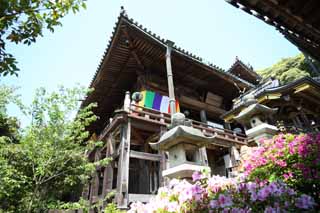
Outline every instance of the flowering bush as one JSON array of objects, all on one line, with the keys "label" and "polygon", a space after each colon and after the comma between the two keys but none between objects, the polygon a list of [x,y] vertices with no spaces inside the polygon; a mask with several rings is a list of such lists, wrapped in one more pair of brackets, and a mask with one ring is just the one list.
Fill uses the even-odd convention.
[{"label": "flowering bush", "polygon": [[251,154],[249,158],[244,163],[245,173],[250,180],[267,180],[270,182],[277,180],[281,180],[298,191],[311,195],[319,202],[320,190],[320,134],[316,135],[300,134],[302,135],[280,134],[271,139],[261,141],[261,147],[257,147]]},{"label": "flowering bush", "polygon": [[209,177],[203,173],[195,173],[193,176],[193,183],[183,180],[172,179],[169,186],[160,188],[156,197],[146,204],[138,202],[132,204],[129,212],[133,213],[138,212],[146,213],[157,212],[163,213],[180,212],[229,212],[233,213],[258,212],[288,212],[311,211],[315,204],[313,198],[307,195],[303,195],[299,196],[294,190],[288,187],[283,182],[272,182],[274,183],[262,182],[258,183],[252,182],[242,182],[234,179],[217,176]]}]

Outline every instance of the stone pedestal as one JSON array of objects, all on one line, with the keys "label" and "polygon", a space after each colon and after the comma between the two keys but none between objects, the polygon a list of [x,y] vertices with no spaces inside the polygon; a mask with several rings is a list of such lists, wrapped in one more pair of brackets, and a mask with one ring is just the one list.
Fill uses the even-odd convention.
[{"label": "stone pedestal", "polygon": [[262,139],[269,139],[273,137],[278,132],[278,128],[272,125],[266,123],[262,123],[246,131],[246,135],[254,139],[257,144],[260,145],[259,141]]},{"label": "stone pedestal", "polygon": [[187,179],[191,178],[193,173],[197,171],[200,172],[204,170],[208,171],[211,169],[207,166],[205,166],[193,164],[187,162],[176,166],[172,167],[163,171],[162,174],[163,177],[166,177],[170,179],[175,178],[183,178]]}]

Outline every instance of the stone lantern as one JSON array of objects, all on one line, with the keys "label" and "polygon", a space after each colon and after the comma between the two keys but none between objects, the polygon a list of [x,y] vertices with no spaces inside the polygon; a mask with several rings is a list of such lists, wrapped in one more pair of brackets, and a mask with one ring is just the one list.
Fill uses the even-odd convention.
[{"label": "stone lantern", "polygon": [[249,95],[245,98],[244,103],[248,106],[238,114],[234,119],[238,122],[243,125],[247,128],[246,132],[247,136],[254,138],[254,139],[259,145],[259,140],[262,138],[270,138],[274,136],[278,131],[277,127],[269,124],[267,120],[274,114],[277,112],[277,108],[271,108],[257,102],[252,96]]},{"label": "stone lantern", "polygon": [[195,171],[201,171],[205,169],[209,171],[211,170],[208,166],[207,158],[205,150],[201,149],[203,147],[208,143],[206,138],[200,130],[191,127],[190,122],[186,121],[184,114],[180,113],[175,113],[172,117],[171,129],[162,135],[159,142],[150,144],[153,149],[165,151],[169,153],[169,167],[162,172],[163,177],[172,178],[180,178],[191,179],[192,175]]}]

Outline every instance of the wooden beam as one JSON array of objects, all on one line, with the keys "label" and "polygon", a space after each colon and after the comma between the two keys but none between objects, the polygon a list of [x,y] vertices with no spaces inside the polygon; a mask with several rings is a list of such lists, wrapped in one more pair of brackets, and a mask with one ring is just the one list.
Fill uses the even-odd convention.
[{"label": "wooden beam", "polygon": [[139,159],[151,161],[160,161],[161,159],[161,155],[157,154],[153,154],[149,153],[136,151],[132,150],[130,150],[130,158],[134,158]]},{"label": "wooden beam", "polygon": [[306,83],[301,85],[300,85],[294,88],[295,92],[294,90],[294,93],[298,93],[302,91],[306,90],[310,88],[310,85]]}]

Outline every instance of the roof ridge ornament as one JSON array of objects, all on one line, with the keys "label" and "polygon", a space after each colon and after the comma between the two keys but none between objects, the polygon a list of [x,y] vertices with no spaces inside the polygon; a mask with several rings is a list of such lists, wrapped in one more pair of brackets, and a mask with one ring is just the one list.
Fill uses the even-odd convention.
[{"label": "roof ridge ornament", "polygon": [[123,16],[127,17],[128,16],[126,10],[125,11],[124,6],[121,6],[120,9],[120,15]]}]

